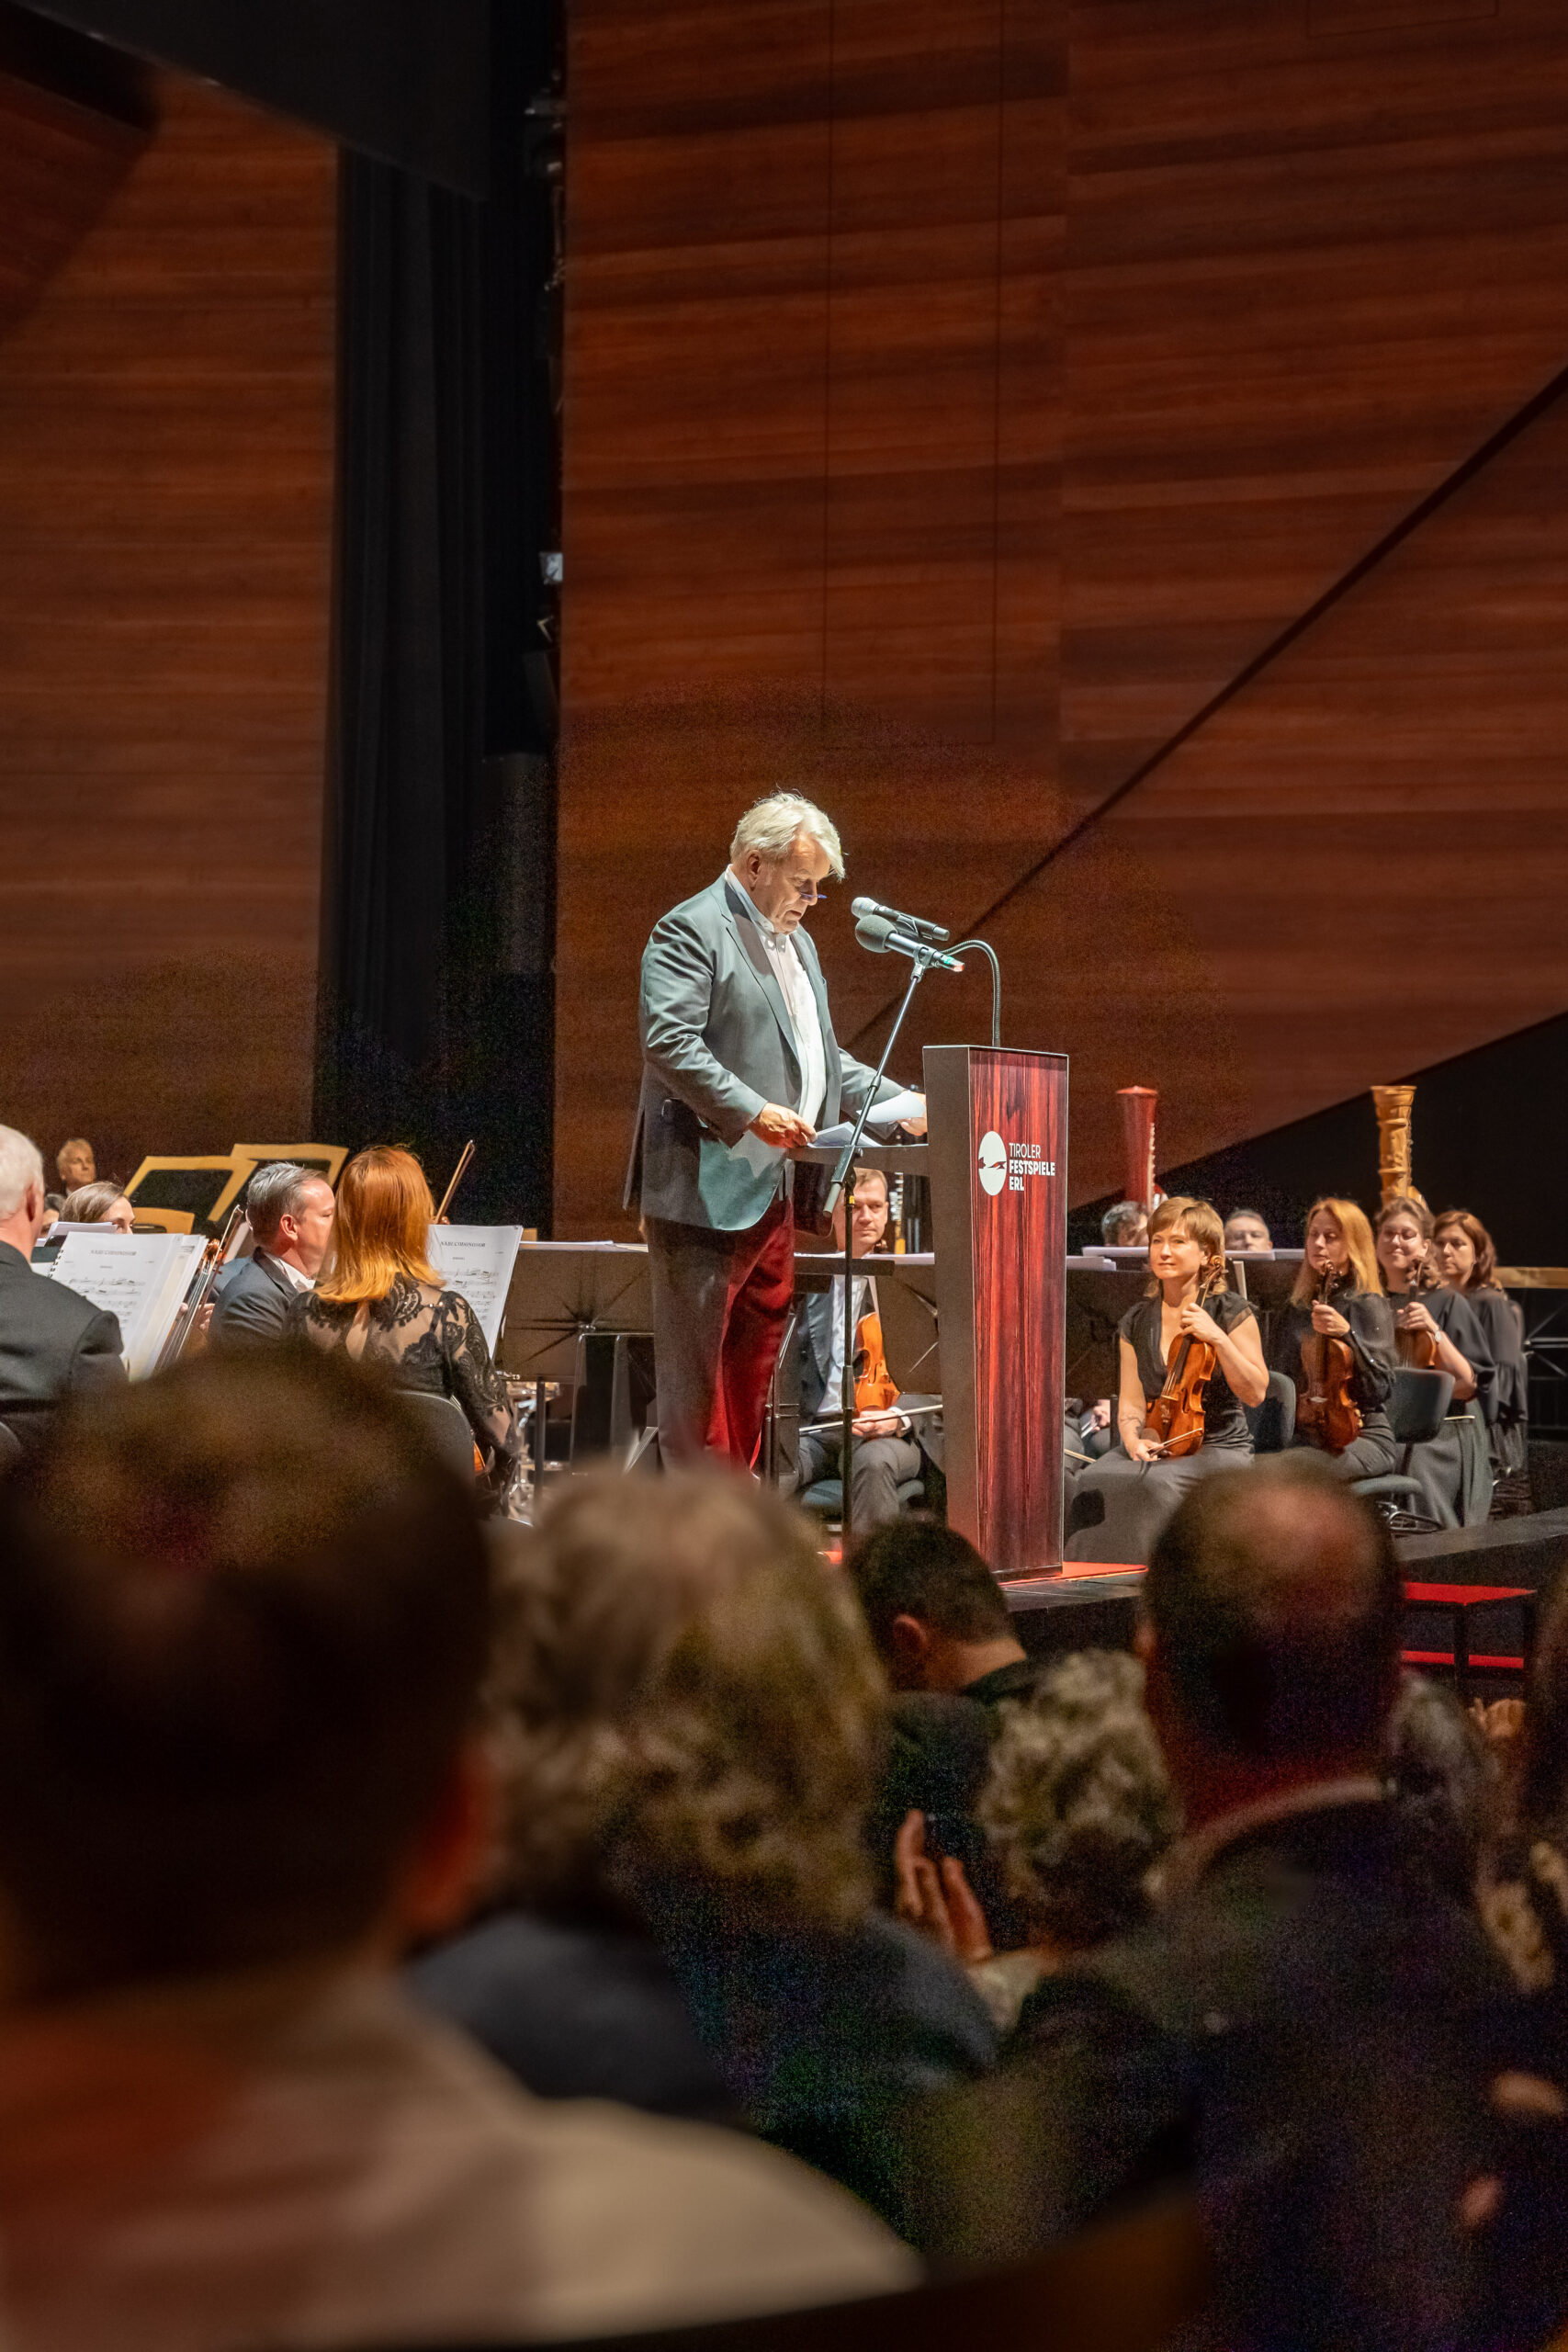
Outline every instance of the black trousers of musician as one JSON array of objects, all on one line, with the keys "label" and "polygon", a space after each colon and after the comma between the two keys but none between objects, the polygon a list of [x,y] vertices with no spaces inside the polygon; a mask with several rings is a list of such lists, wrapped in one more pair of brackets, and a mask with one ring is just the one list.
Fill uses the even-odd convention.
[{"label": "black trousers of musician", "polygon": [[1071,1486],[1068,1537],[1063,1553],[1066,1560],[1103,1564],[1146,1565],[1157,1537],[1185,1495],[1203,1478],[1224,1469],[1246,1465],[1254,1458],[1248,1445],[1205,1445],[1195,1455],[1136,1464],[1118,1445],[1078,1475]]},{"label": "black trousers of musician", "polygon": [[767,1397],[794,1297],[794,1228],[793,1202],[781,1194],[756,1226],[734,1233],[652,1218],[645,1219],[652,1296],[658,1428],[660,1459],[671,1464],[716,1453],[749,1470],[758,1455]]},{"label": "black trousers of musician", "polygon": [[[899,1515],[898,1486],[922,1476],[923,1457],[919,1446],[909,1438],[889,1437],[857,1438],[853,1442],[851,1481],[851,1520],[856,1538],[874,1527],[889,1522]],[[839,1476],[842,1447],[840,1430],[802,1430],[794,1491],[800,1494],[819,1478]]]}]

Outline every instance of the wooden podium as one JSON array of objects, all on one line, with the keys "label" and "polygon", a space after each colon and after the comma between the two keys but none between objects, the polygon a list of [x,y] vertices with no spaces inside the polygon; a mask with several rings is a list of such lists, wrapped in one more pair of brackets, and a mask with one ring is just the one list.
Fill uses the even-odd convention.
[{"label": "wooden podium", "polygon": [[1058,1569],[1062,1555],[1067,1102],[1067,1058],[1064,1055],[975,1046],[927,1046],[923,1057],[929,1123],[928,1167],[934,1231],[949,1523],[969,1537],[999,1576]]}]

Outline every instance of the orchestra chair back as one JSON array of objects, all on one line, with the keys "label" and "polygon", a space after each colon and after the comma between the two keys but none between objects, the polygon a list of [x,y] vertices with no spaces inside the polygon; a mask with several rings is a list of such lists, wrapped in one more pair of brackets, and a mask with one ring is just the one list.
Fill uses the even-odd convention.
[{"label": "orchestra chair back", "polygon": [[1404,1532],[1415,1532],[1408,1522],[1419,1519],[1422,1531],[1435,1529],[1437,1523],[1415,1509],[1422,1491],[1409,1473],[1415,1445],[1432,1442],[1440,1432],[1450,1408],[1454,1385],[1453,1376],[1446,1372],[1401,1365],[1395,1374],[1388,1408],[1392,1434],[1402,1449],[1398,1470],[1354,1482],[1353,1492],[1378,1502],[1386,1500],[1398,1506]]},{"label": "orchestra chair back", "polygon": [[423,1422],[445,1464],[470,1483],[476,1475],[473,1437],[460,1406],[447,1396],[405,1389],[399,1391],[400,1397]]},{"label": "orchestra chair back", "polygon": [[[922,2288],[829,2307],[609,2338],[570,2340],[570,2346],[530,2343],[525,2352],[950,2352],[956,2344],[984,2345],[987,2352],[1156,2352],[1176,2345],[1207,2304],[1211,2276],[1209,2248],[1192,2200],[1173,2197],[1016,2267],[943,2278]],[[449,2341],[398,2347],[398,2352],[498,2352],[498,2346]],[[338,2352],[390,2352],[390,2347],[341,2346]],[[525,2352],[521,2344],[499,2352]]]},{"label": "orchestra chair back", "polygon": [[1292,1375],[1276,1368],[1269,1371],[1267,1395],[1257,1407],[1244,1407],[1244,1415],[1252,1432],[1255,1453],[1261,1454],[1285,1452],[1292,1446],[1295,1421],[1296,1386]]}]

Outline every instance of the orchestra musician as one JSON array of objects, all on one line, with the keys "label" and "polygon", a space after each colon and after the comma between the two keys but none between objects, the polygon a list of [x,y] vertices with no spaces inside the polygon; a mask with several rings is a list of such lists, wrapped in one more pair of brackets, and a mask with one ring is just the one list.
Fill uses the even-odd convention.
[{"label": "orchestra musician", "polygon": [[1224,1243],[1227,1253],[1270,1250],[1273,1246],[1270,1229],[1258,1211],[1245,1207],[1236,1207],[1229,1213],[1224,1224]]},{"label": "orchestra musician", "polygon": [[[749,1469],[758,1452],[768,1390],[793,1300],[793,1167],[784,1154],[863,1106],[876,1075],[838,1046],[816,950],[802,925],[829,876],[843,878],[840,837],[828,816],[798,794],[779,791],[755,803],[739,821],[725,872],[657,923],[643,955],[639,1016],[644,1068],[625,1204],[639,1210],[649,1255],[660,1451],[667,1462],[714,1452]],[[906,1125],[923,1134],[924,1109]],[[877,1100],[902,1091],[885,1080]]]},{"label": "orchestra musician", "polygon": [[1423,1202],[1397,1194],[1383,1204],[1374,1224],[1375,1246],[1384,1290],[1394,1311],[1397,1345],[1408,1362],[1451,1374],[1455,1385],[1450,1412],[1439,1435],[1413,1448],[1408,1475],[1420,1482],[1423,1510],[1441,1527],[1483,1523],[1489,1514],[1493,1487],[1483,1411],[1477,1400],[1492,1385],[1494,1367],[1485,1334],[1470,1303],[1452,1288],[1433,1285],[1429,1256],[1434,1220]]},{"label": "orchestra musician", "polygon": [[[856,1283],[854,1307],[856,1406],[851,1485],[851,1521],[857,1535],[897,1517],[899,1486],[922,1477],[925,1456],[942,1467],[941,1415],[911,1411],[936,1400],[902,1396],[886,1362],[874,1277],[869,1272]],[[801,1422],[837,1413],[841,1395],[844,1323],[842,1274],[834,1277],[829,1290],[807,1295],[796,1317]],[[852,1255],[860,1261],[883,1248],[890,1213],[886,1176],[878,1169],[855,1170]],[[841,1428],[836,1424],[818,1430],[802,1426],[793,1491],[802,1493],[818,1479],[840,1475]],[[833,1219],[836,1246],[843,1250],[843,1204],[840,1199]]]},{"label": "orchestra musician", "polygon": [[1489,1424],[1492,1464],[1496,1477],[1519,1476],[1527,1468],[1528,1374],[1523,1345],[1523,1318],[1517,1305],[1496,1282],[1496,1250],[1485,1227],[1467,1209],[1450,1209],[1434,1220],[1431,1256],[1441,1282],[1461,1295],[1480,1321],[1495,1369],[1494,1380],[1481,1400]]},{"label": "orchestra musician", "polygon": [[[1299,1393],[1293,1443],[1316,1445],[1329,1455],[1336,1473],[1349,1480],[1383,1475],[1395,1468],[1397,1453],[1386,1409],[1398,1361],[1392,1308],[1382,1294],[1371,1228],[1364,1212],[1351,1200],[1329,1196],[1314,1202],[1306,1222],[1303,1260],[1286,1305],[1274,1321],[1269,1363],[1292,1378]],[[1360,1420],[1360,1432],[1337,1451],[1321,1444],[1319,1436],[1303,1423],[1302,1404],[1308,1392],[1302,1344],[1313,1334],[1342,1340],[1351,1352],[1346,1389]]]},{"label": "orchestra musician", "polygon": [[[1175,1195],[1157,1204],[1148,1223],[1149,1289],[1119,1324],[1118,1447],[1083,1471],[1073,1485],[1072,1521],[1065,1555],[1070,1560],[1146,1563],[1156,1539],[1182,1496],[1199,1477],[1251,1455],[1253,1440],[1243,1408],[1259,1406],[1267,1393],[1268,1378],[1256,1309],[1249,1301],[1225,1287],[1222,1220],[1209,1203]],[[1150,1413],[1187,1339],[1213,1351],[1213,1368],[1201,1389],[1201,1432],[1196,1451],[1173,1458],[1145,1430]],[[1104,1516],[1092,1524],[1092,1498],[1099,1498]]]}]

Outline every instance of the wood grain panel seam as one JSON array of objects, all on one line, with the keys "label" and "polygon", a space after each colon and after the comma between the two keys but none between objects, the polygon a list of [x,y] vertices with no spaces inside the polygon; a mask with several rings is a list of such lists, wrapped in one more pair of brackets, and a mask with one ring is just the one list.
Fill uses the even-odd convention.
[{"label": "wood grain panel seam", "polygon": [[[965,922],[965,932],[978,933],[1092,831],[1228,706],[1501,455],[1552,409],[1568,390],[1568,367],[1562,368],[1311,604],[1279,632],[1179,728],[1139,763],[1126,778],[1091,808],[982,911]],[[889,1014],[898,999],[891,994],[860,1026],[849,1042],[852,1048],[863,1044]]]}]

